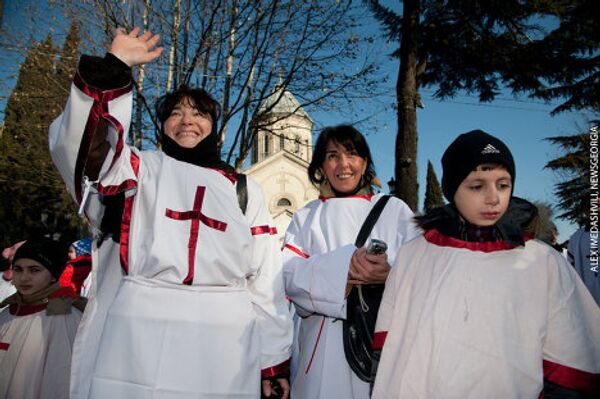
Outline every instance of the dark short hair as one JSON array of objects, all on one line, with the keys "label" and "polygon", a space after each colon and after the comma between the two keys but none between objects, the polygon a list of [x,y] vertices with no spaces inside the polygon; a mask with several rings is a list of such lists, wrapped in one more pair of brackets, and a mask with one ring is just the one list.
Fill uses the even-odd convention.
[{"label": "dark short hair", "polygon": [[327,146],[331,140],[343,146],[349,151],[355,150],[359,156],[367,161],[367,166],[364,177],[366,183],[370,185],[375,176],[375,168],[372,159],[369,147],[364,136],[355,128],[350,125],[337,125],[339,126],[327,127],[322,130],[318,137],[315,145],[311,162],[308,168],[308,176],[311,182],[315,185],[322,183],[325,179],[320,170],[323,163],[325,161]]},{"label": "dark short hair", "polygon": [[212,122],[212,133],[214,134],[216,131],[217,122],[220,116],[221,110],[220,104],[207,92],[201,88],[192,88],[186,85],[181,85],[179,88],[160,97],[157,101],[155,107],[157,117],[160,122],[160,129],[162,134],[164,122],[169,118],[174,108],[185,99],[191,99],[197,110],[202,113],[210,115]]},{"label": "dark short hair", "polygon": [[59,279],[66,266],[68,247],[65,243],[56,241],[43,237],[29,238],[25,243],[18,248],[14,255],[13,264],[18,260],[24,258],[32,259],[45,267],[55,279]]}]

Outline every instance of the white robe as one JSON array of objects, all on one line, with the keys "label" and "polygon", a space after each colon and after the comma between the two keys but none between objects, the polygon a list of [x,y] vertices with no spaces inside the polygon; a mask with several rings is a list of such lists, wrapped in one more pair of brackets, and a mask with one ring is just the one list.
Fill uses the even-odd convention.
[{"label": "white robe", "polygon": [[[270,376],[284,370],[289,361],[292,334],[290,317],[285,300],[281,270],[281,260],[274,228],[259,186],[248,178],[248,201],[246,215],[242,214],[236,194],[235,176],[178,161],[160,152],[140,152],[123,144],[131,121],[132,96],[130,87],[102,92],[89,86],[77,74],[65,111],[50,127],[50,146],[52,157],[73,196],[81,203],[93,225],[98,227],[103,213],[102,197],[124,192],[126,197],[119,245],[108,239],[93,251],[92,285],[89,302],[75,343],[71,389],[72,398],[259,398],[261,375]],[[86,150],[92,137],[107,124],[109,149],[97,181],[85,184]],[[85,185],[92,187],[86,201]]]},{"label": "white robe", "polygon": [[[44,305],[37,306],[36,312],[22,315],[12,315],[8,306],[0,314],[0,398],[9,399],[69,399],[69,383],[72,348],[78,325],[82,315],[79,310],[72,308],[70,314],[47,316]],[[20,308],[23,311],[34,306]]]},{"label": "white robe", "polygon": [[14,286],[11,281],[9,281],[5,280],[0,274],[0,302],[16,292],[16,290]]},{"label": "white robe", "polygon": [[[351,370],[346,360],[343,347],[343,321],[346,317],[345,290],[352,253],[356,250],[354,245],[358,232],[369,212],[381,194],[370,197],[358,196],[314,200],[296,212],[285,236],[283,252],[286,293],[294,304],[301,319],[298,337],[298,357],[294,361],[297,368],[292,384],[292,398],[297,399],[339,398],[352,399],[367,399],[369,395],[369,385],[358,378]],[[370,237],[384,240],[388,245],[388,263],[392,264],[401,245],[419,233],[412,221],[413,213],[400,199],[390,198],[372,231]]]},{"label": "white robe", "polygon": [[390,398],[423,399],[538,398],[543,387],[544,376],[553,382],[575,389],[600,388],[600,311],[579,278],[563,257],[546,244],[536,240],[528,240],[524,246],[512,247],[503,242],[475,243],[452,239],[431,230],[401,249],[387,282],[376,326],[376,342],[384,344],[373,393],[373,399]]}]

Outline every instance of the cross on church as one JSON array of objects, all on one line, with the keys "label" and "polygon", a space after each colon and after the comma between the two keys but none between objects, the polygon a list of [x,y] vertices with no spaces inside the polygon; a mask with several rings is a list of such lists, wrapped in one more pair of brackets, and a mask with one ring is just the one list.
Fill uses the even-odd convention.
[{"label": "cross on church", "polygon": [[166,208],[166,216],[173,219],[180,220],[191,220],[190,237],[188,244],[188,273],[186,277],[183,281],[183,284],[190,285],[193,283],[196,248],[200,225],[201,222],[211,228],[224,232],[227,226],[227,223],[210,218],[202,213],[202,206],[205,193],[207,187],[202,186],[198,186],[196,191],[193,208],[193,210],[181,212]]},{"label": "cross on church", "polygon": [[290,182],[288,178],[282,173],[278,179],[275,181],[281,185],[281,191],[284,192],[285,192],[285,184]]}]

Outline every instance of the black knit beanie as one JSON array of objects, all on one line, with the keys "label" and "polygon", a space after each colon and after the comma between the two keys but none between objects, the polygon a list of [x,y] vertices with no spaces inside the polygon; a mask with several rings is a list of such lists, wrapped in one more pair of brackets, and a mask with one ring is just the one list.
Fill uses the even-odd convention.
[{"label": "black knit beanie", "polygon": [[481,130],[474,130],[460,135],[453,141],[443,154],[442,161],[443,174],[442,179],[442,190],[447,200],[452,203],[454,202],[454,196],[459,186],[466,177],[479,165],[486,163],[495,163],[500,164],[506,167],[512,179],[513,187],[515,179],[515,164],[511,153],[507,146],[499,139]]},{"label": "black knit beanie", "polygon": [[29,239],[20,247],[16,251],[13,259],[13,263],[22,258],[27,258],[38,262],[48,269],[52,276],[58,280],[64,269],[68,259],[66,246],[56,241],[45,238],[37,238],[35,239]]}]

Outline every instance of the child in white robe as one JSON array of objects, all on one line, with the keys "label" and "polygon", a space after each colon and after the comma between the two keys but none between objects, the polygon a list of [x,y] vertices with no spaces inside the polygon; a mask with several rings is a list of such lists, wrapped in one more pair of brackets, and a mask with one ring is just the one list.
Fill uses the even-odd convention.
[{"label": "child in white robe", "polygon": [[8,399],[68,399],[72,347],[79,322],[82,316],[83,304],[75,293],[61,288],[59,278],[65,266],[67,251],[59,243],[46,239],[33,239],[26,242],[16,251],[13,261],[13,282],[18,292],[3,301],[0,307],[7,307],[0,314],[0,397]]},{"label": "child in white robe", "polygon": [[502,141],[482,131],[473,131],[459,136],[447,149],[442,159],[443,170],[442,189],[450,204],[432,211],[418,219],[425,234],[401,248],[387,282],[377,321],[375,342],[383,348],[372,398],[461,398],[543,398],[545,381],[580,397],[598,398],[600,393],[600,311],[578,276],[561,255],[546,244],[532,238],[528,231],[535,219],[536,208],[528,202],[512,196],[515,168],[511,153]]}]

